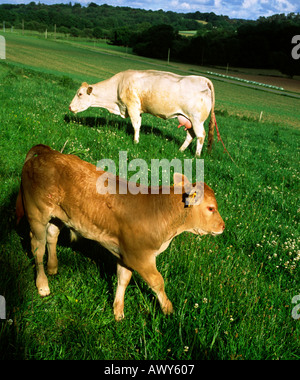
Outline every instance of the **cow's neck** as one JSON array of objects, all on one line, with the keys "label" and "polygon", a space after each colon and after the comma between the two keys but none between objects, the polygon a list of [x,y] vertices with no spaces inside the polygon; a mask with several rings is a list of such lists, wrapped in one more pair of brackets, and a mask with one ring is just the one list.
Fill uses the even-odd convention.
[{"label": "cow's neck", "polygon": [[117,82],[114,76],[112,78],[105,80],[94,85],[92,85],[93,88],[92,97],[93,95],[91,107],[97,107],[106,108],[110,111],[110,108],[114,108],[115,103],[116,105],[117,97]]}]

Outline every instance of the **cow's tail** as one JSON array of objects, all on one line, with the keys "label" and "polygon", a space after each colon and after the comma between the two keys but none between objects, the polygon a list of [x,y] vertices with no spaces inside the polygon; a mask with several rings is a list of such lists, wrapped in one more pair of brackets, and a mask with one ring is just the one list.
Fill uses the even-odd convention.
[{"label": "cow's tail", "polygon": [[[17,226],[24,215],[26,213],[24,212],[23,197],[22,183],[21,183],[16,202],[16,208]],[[25,163],[33,157],[52,150],[51,148],[45,145],[39,144],[41,145],[37,145],[30,149],[26,156],[25,161]]]},{"label": "cow's tail", "polygon": [[211,116],[209,125],[208,140],[208,149],[209,153],[211,151],[214,139],[214,135],[215,117],[214,109],[215,107],[215,93],[213,84],[209,79],[208,81],[208,86],[211,91],[211,105],[212,103],[211,110]]}]

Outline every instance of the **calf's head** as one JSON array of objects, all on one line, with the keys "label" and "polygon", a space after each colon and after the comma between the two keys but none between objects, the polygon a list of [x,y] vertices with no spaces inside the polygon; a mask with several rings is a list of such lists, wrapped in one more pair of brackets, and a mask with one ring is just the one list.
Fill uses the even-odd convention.
[{"label": "calf's head", "polygon": [[92,96],[91,96],[93,89],[94,88],[90,86],[85,82],[84,82],[79,89],[73,99],[71,103],[70,102],[69,110],[75,113],[84,111],[92,105]]},{"label": "calf's head", "polygon": [[222,234],[225,228],[225,224],[218,210],[218,207],[214,192],[209,186],[204,183],[197,183],[192,185],[185,176],[178,177],[176,172],[174,178],[175,187],[181,186],[183,190],[183,200],[185,203],[185,207],[191,208],[190,209],[188,224],[189,231],[195,234],[203,235],[207,234],[216,235]]}]

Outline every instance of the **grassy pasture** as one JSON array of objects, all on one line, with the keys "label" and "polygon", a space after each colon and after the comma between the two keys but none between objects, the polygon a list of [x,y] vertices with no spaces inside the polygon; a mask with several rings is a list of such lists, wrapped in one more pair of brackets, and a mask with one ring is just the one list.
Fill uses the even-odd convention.
[{"label": "grassy pasture", "polygon": [[[140,142],[137,146],[133,144],[133,131],[129,122],[100,109],[91,109],[75,117],[68,112],[68,105],[81,81],[99,81],[128,68],[153,68],[180,71],[169,66],[150,66],[147,61],[102,53],[80,47],[25,37],[7,37],[7,62],[0,62],[0,187],[0,294],[5,296],[7,305],[7,319],[0,322],[0,358],[56,359],[300,359],[299,322],[292,318],[292,298],[300,293],[298,212],[299,179],[299,100],[215,81],[217,100],[217,119],[223,139],[236,164],[224,153],[221,143],[215,143],[212,154],[208,155],[204,147],[205,181],[215,190],[221,214],[226,222],[226,230],[222,236],[201,238],[185,233],[176,238],[167,250],[157,258],[158,268],[165,279],[166,291],[175,308],[175,315],[164,317],[154,296],[139,276],[135,274],[126,292],[125,305],[126,319],[120,323],[114,322],[112,306],[116,286],[115,259],[106,250],[86,240],[71,244],[67,232],[62,232],[58,250],[59,274],[48,278],[52,294],[43,300],[39,297],[34,284],[35,274],[25,220],[19,228],[15,227],[14,207],[25,155],[34,144],[43,143],[60,150],[66,141],[65,153],[73,153],[94,164],[101,158],[113,158],[117,165],[119,150],[128,151],[128,159],[143,158],[150,165],[151,158],[194,158],[195,144],[183,154],[178,151],[185,136],[183,129],[178,130],[176,121],[164,121],[144,114]],[[267,114],[260,124],[257,120],[263,106]]]}]

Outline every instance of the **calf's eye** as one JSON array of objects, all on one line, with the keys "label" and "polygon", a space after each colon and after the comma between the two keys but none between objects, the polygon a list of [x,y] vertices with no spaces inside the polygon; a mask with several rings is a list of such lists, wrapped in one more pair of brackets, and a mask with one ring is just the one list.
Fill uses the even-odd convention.
[{"label": "calf's eye", "polygon": [[215,212],[215,208],[213,207],[208,207],[208,210],[211,212]]}]

